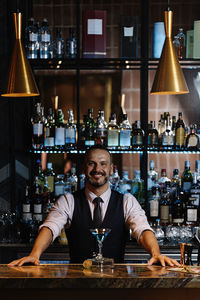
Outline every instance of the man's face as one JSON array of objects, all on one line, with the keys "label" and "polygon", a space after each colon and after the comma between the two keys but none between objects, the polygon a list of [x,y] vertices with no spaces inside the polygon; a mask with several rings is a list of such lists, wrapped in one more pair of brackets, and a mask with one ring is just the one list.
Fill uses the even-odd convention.
[{"label": "man's face", "polygon": [[90,183],[92,186],[96,187],[100,187],[106,184],[109,180],[109,176],[112,174],[113,170],[113,166],[112,166],[109,153],[107,153],[107,151],[99,149],[95,149],[89,153],[88,157],[86,161],[85,168],[86,181]]}]

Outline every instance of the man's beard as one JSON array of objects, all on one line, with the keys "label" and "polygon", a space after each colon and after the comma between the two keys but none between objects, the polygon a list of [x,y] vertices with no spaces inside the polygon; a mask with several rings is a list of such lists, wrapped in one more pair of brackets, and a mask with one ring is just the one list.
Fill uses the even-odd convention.
[{"label": "man's beard", "polygon": [[[86,178],[85,178],[87,182],[88,182],[94,187],[100,187],[104,185],[109,181],[109,177],[106,176],[102,182],[99,182],[94,180],[90,177],[86,175]],[[90,175],[105,175],[104,173],[92,172],[91,171]]]}]

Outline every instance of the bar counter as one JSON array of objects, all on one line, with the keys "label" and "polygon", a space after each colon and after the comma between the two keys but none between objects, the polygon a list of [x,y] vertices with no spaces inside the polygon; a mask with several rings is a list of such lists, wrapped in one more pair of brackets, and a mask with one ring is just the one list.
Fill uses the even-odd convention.
[{"label": "bar counter", "polygon": [[144,264],[116,264],[113,270],[112,269],[101,271],[97,269],[84,269],[82,265],[78,264],[65,264],[49,265],[45,264],[38,266],[9,267],[6,265],[0,265],[0,287],[1,299],[12,299],[25,299],[27,296],[29,300],[36,299],[55,299],[55,297],[73,297],[72,300],[84,298],[96,300],[111,297],[129,297],[132,295],[134,299],[152,299],[157,300],[174,299],[178,300],[191,299],[195,300],[200,298],[200,275],[169,271],[169,267],[151,266]]}]

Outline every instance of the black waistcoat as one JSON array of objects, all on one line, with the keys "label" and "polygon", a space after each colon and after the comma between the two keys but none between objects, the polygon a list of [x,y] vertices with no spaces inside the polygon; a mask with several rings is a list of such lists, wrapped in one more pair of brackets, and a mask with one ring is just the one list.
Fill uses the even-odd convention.
[{"label": "black waistcoat", "polygon": [[[93,253],[98,251],[97,243],[95,237],[91,234],[90,229],[94,228],[89,206],[83,189],[74,193],[74,200],[75,202],[74,211],[70,228],[66,230],[66,232],[69,244],[70,258],[70,263],[82,263],[85,259],[93,257]],[[126,237],[126,232],[124,216],[123,203],[123,195],[115,191],[112,191],[110,199],[104,219],[102,224],[102,228],[109,228],[112,230],[105,239],[103,243],[103,257],[113,258],[116,263],[123,262],[124,258],[125,245]]]}]

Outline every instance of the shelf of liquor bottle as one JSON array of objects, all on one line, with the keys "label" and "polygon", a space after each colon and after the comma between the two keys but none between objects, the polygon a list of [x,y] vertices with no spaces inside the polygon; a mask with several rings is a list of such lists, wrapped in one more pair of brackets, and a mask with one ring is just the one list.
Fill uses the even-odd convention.
[{"label": "shelf of liquor bottle", "polygon": [[[150,70],[151,69],[157,68],[158,63],[158,59],[153,59],[149,58],[145,59],[123,58],[112,58],[90,59],[81,58],[79,59],[72,59],[65,58],[61,59],[33,59],[29,60],[34,70],[76,70],[77,68],[81,70],[121,70],[136,69],[140,69],[142,63],[147,63]],[[180,59],[179,61],[182,68],[187,69],[193,69],[200,68],[200,59]]]}]

